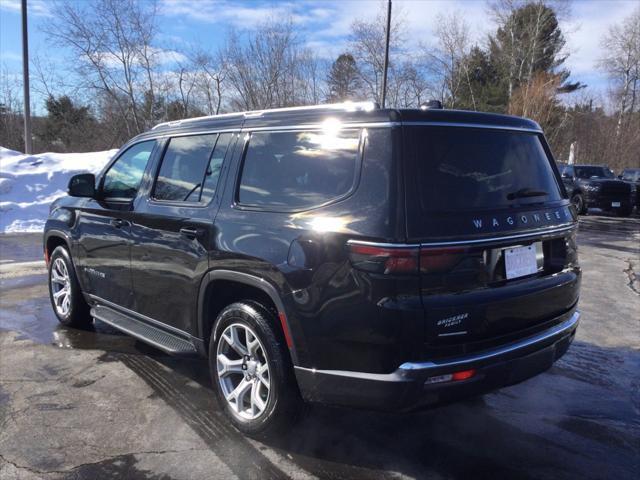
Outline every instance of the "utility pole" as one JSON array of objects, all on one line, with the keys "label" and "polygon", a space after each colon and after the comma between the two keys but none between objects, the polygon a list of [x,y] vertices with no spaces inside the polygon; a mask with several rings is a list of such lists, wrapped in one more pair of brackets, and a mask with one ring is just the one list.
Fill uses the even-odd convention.
[{"label": "utility pole", "polygon": [[385,52],[383,73],[382,86],[382,94],[381,107],[385,108],[386,99],[387,81],[387,76],[389,57],[390,32],[391,24],[391,12],[392,4],[391,0],[388,0],[387,13],[386,31],[385,46]]},{"label": "utility pole", "polygon": [[31,118],[30,113],[30,99],[29,76],[28,36],[27,23],[27,0],[22,0],[21,3],[22,25],[22,42],[23,64],[24,105],[24,131],[25,153],[28,154],[32,154]]}]

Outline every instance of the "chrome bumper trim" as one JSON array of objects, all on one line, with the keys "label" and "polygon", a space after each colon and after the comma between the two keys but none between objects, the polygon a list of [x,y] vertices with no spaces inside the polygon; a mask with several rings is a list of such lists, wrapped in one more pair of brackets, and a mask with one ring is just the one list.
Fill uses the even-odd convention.
[{"label": "chrome bumper trim", "polygon": [[556,337],[561,337],[565,334],[570,332],[576,328],[580,318],[580,311],[575,311],[571,317],[559,324],[549,329],[527,338],[499,348],[492,350],[457,358],[453,360],[440,362],[408,362],[401,365],[397,371],[401,371],[416,373],[421,370],[427,371],[434,369],[464,367],[474,362],[490,360],[537,344]]}]

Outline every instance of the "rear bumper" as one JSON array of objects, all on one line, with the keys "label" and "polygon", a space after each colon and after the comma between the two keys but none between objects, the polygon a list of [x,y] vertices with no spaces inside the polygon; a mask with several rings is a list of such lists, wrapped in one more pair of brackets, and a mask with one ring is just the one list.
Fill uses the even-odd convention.
[{"label": "rear bumper", "polygon": [[[566,352],[574,337],[581,315],[575,310],[564,315],[554,327],[527,338],[494,349],[465,356],[430,362],[404,363],[395,371],[389,374],[377,374],[331,370],[319,370],[296,367],[295,373],[303,397],[306,401],[348,406],[397,411],[409,410],[441,404],[488,392],[506,386],[518,383],[545,371]],[[444,383],[426,383],[427,379],[469,369],[475,369],[475,375],[469,379]]]}]

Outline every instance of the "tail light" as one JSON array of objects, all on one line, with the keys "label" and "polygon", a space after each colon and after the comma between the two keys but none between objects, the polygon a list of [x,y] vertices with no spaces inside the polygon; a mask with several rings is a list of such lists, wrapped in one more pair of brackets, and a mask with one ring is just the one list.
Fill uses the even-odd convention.
[{"label": "tail light", "polygon": [[389,274],[445,273],[456,266],[468,250],[467,248],[422,248],[417,245],[403,245],[368,243],[349,240],[348,245],[350,261],[354,268],[372,273]]},{"label": "tail light", "polygon": [[464,254],[468,252],[468,248],[453,247],[451,248],[422,248],[420,251],[420,271],[423,273],[444,273],[451,270],[454,267],[464,258]]},{"label": "tail light", "polygon": [[387,274],[417,274],[419,270],[419,247],[415,246],[378,244],[351,241],[347,244],[349,251],[349,258],[354,268],[372,273]]}]

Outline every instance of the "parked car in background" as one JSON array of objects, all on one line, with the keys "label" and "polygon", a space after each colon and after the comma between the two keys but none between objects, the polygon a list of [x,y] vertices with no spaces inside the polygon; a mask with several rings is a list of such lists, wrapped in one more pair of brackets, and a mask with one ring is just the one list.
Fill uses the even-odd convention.
[{"label": "parked car in background", "polygon": [[620,179],[624,181],[629,182],[633,185],[635,196],[635,205],[640,211],[640,168],[628,168],[623,170],[619,176]]},{"label": "parked car in background", "polygon": [[534,121],[516,117],[460,111],[378,109],[372,104],[346,104],[229,114],[162,124],[128,142],[97,177],[87,174],[72,177],[67,195],[53,203],[43,236],[52,308],[63,325],[84,325],[93,317],[172,354],[208,356],[212,381],[219,401],[231,422],[245,434],[262,435],[293,422],[303,400],[355,407],[403,411],[441,404],[517,383],[546,370],[569,349],[579,322],[578,303],[581,278],[575,238],[577,221],[542,131]]},{"label": "parked car in background", "polygon": [[606,166],[590,165],[570,165],[559,163],[558,166],[561,172],[561,177],[572,203],[579,214],[586,214],[589,208],[597,208],[607,211],[612,211],[621,216],[629,216],[633,209],[633,188],[629,183],[616,178],[614,172]]}]

